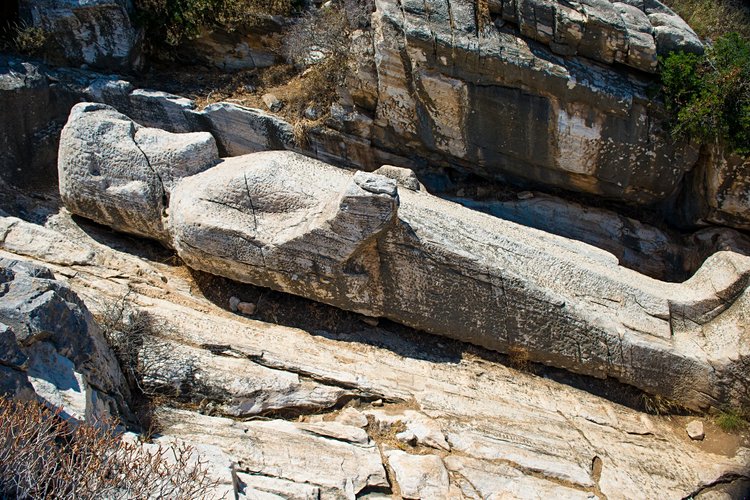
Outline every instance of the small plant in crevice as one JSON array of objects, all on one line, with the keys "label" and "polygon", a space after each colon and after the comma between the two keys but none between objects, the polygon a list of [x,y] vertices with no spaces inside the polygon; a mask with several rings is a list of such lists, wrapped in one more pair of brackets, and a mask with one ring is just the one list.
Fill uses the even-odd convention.
[{"label": "small plant in crevice", "polygon": [[24,22],[20,21],[12,23],[4,28],[0,36],[0,50],[14,52],[26,56],[40,56],[47,45],[50,38],[49,34],[43,28],[30,25]]},{"label": "small plant in crevice", "polygon": [[159,424],[154,420],[153,411],[165,398],[185,401],[196,388],[196,368],[193,360],[176,360],[173,346],[159,338],[169,330],[170,326],[156,319],[146,312],[135,307],[132,303],[129,292],[105,305],[102,314],[97,318],[104,336],[114,353],[133,395],[132,404],[142,427],[149,433],[155,432]]},{"label": "small plant in crevice", "polygon": [[724,431],[729,433],[741,431],[747,428],[749,424],[746,419],[748,416],[743,412],[736,409],[729,408],[720,411],[716,416],[714,420],[715,420],[716,425]]},{"label": "small plant in crevice", "polygon": [[686,412],[685,408],[678,403],[664,396],[644,393],[640,395],[640,402],[644,412],[658,416],[665,416],[677,414],[682,414]]},{"label": "small plant in crevice", "polygon": [[153,54],[164,53],[186,41],[196,38],[204,32],[219,29],[229,32],[251,29],[262,23],[267,16],[289,16],[303,5],[301,0],[135,0],[136,20],[145,28],[147,51]]},{"label": "small plant in crevice", "polygon": [[520,346],[510,346],[507,353],[509,366],[516,370],[524,372],[530,372],[532,366],[529,353],[527,349]]},{"label": "small plant in crevice", "polygon": [[101,315],[97,318],[105,339],[113,351],[130,387],[144,393],[142,383],[142,370],[139,362],[141,350],[147,337],[153,336],[153,325],[149,315],[132,307],[128,293],[106,304]]},{"label": "small plant in crevice", "polygon": [[193,448],[184,443],[172,446],[146,445],[133,441],[124,440],[114,421],[104,420],[94,423],[73,423],[63,418],[59,409],[55,411],[36,401],[13,401],[0,396],[0,498],[90,499],[109,498],[168,498],[179,499],[206,498],[217,483],[209,477],[206,463],[195,454]]}]

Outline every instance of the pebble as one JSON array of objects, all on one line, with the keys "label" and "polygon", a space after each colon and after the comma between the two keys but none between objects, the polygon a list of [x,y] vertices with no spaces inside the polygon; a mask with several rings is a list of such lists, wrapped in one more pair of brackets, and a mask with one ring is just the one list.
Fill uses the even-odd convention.
[{"label": "pebble", "polygon": [[271,93],[267,93],[262,96],[262,100],[270,111],[275,112],[280,111],[283,107],[283,103],[280,99]]},{"label": "pebble", "polygon": [[362,316],[361,321],[366,324],[372,327],[377,327],[379,323],[379,319],[377,318],[366,316]]},{"label": "pebble", "polygon": [[238,305],[239,305],[241,301],[238,297],[234,296],[231,296],[229,300],[229,307],[232,312],[237,312],[238,310]]},{"label": "pebble", "polygon": [[399,441],[413,446],[417,442],[417,438],[413,432],[409,430],[404,431],[396,434],[395,438]]},{"label": "pebble", "polygon": [[237,304],[237,308],[239,312],[245,315],[253,315],[256,311],[256,306],[254,303],[244,302],[240,302]]}]

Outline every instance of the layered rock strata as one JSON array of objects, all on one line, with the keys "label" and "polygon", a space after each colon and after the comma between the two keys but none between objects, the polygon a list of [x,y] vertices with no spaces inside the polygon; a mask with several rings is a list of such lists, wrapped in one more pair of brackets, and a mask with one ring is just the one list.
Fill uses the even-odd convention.
[{"label": "layered rock strata", "polygon": [[[159,444],[182,439],[196,446],[230,498],[341,498],[391,496],[400,492],[422,492],[425,497],[467,499],[509,496],[516,498],[713,498],[725,488],[740,499],[747,486],[749,451],[709,425],[704,442],[690,441],[682,427],[692,418],[650,416],[548,379],[516,371],[477,356],[470,348],[427,335],[405,338],[381,327],[355,326],[340,333],[295,329],[235,315],[205,299],[182,268],[149,259],[146,245],[95,226],[76,223],[65,211],[50,218],[46,228],[8,217],[0,218],[10,229],[0,244],[0,256],[44,263],[69,284],[94,312],[100,313],[127,293],[133,305],[160,325],[143,354],[160,344],[169,355],[169,364],[145,364],[145,376],[168,380],[186,389],[192,410],[161,407],[157,412],[162,434]],[[325,404],[320,396],[339,390],[360,399],[359,407],[340,409],[343,402],[332,398]],[[283,420],[284,409],[303,410],[301,419]],[[69,260],[70,253],[89,256],[75,264]],[[276,406],[263,409],[257,403],[274,399]],[[396,434],[410,434],[403,442],[393,438]],[[439,481],[424,482],[423,472]],[[261,414],[263,419],[246,418]]]},{"label": "layered rock strata", "polygon": [[[291,152],[268,152],[230,158],[209,169],[215,160],[203,135],[177,135],[174,143],[154,143],[153,150],[138,150],[131,162],[134,125],[127,118],[101,106],[83,104],[75,107],[63,132],[59,168],[62,199],[73,213],[171,245],[188,265],[196,269],[298,295],[370,316],[385,317],[418,329],[462,340],[503,352],[519,348],[533,360],[598,377],[612,377],[695,408],[724,404],[746,404],[750,399],[748,391],[747,283],[750,276],[750,258],[731,252],[719,252],[708,258],[694,276],[682,284],[660,282],[619,266],[613,255],[592,247],[510,223],[431,196],[403,178],[412,188],[397,187],[397,181],[383,175],[348,172]],[[169,156],[164,151],[203,151],[189,168],[178,161],[155,161]],[[123,185],[130,193],[124,203],[121,198]],[[106,154],[96,153],[106,143]]]},{"label": "layered rock strata", "polygon": [[[483,24],[475,3],[469,0],[443,1],[378,0],[373,20],[374,66],[361,70],[360,87],[369,99],[353,99],[353,103],[373,120],[367,138],[373,145],[409,157],[420,156],[433,164],[443,164],[499,180],[513,178],[645,204],[663,201],[678,192],[685,172],[691,170],[698,156],[684,144],[675,144],[661,128],[662,110],[648,95],[652,78],[596,63],[584,57],[562,57],[528,36],[539,39],[563,53],[578,53],[604,62],[623,61],[639,67],[643,54],[634,56],[638,30],[650,41],[658,13],[648,14],[636,7],[604,1],[575,3],[520,1],[502,3],[504,16],[520,24],[520,33],[505,27],[499,29],[491,22]],[[697,50],[701,44],[696,40],[677,46]],[[683,23],[684,38],[695,38],[691,30]],[[368,111],[367,102],[377,104]],[[647,67],[652,69],[653,53]]]}]

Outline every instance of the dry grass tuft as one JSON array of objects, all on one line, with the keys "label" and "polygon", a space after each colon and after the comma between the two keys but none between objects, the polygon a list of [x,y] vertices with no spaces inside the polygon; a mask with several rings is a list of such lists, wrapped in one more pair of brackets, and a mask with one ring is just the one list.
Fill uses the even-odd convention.
[{"label": "dry grass tuft", "polygon": [[508,350],[507,356],[509,364],[513,369],[524,372],[528,372],[531,371],[531,365],[530,356],[528,350],[519,346],[511,346]]},{"label": "dry grass tuft", "polygon": [[185,444],[174,447],[155,446],[147,448],[139,444],[122,440],[112,422],[106,421],[93,425],[86,423],[74,424],[63,419],[59,411],[53,411],[38,402],[22,402],[0,398],[0,498],[88,499],[109,498],[162,498],[183,499],[204,498],[216,484],[208,477],[206,464],[193,455],[193,449]]},{"label": "dry grass tuft", "polygon": [[701,38],[715,40],[721,36],[732,32],[736,32],[746,39],[750,39],[750,5],[744,0],[663,0],[667,5],[684,19],[696,32]]}]

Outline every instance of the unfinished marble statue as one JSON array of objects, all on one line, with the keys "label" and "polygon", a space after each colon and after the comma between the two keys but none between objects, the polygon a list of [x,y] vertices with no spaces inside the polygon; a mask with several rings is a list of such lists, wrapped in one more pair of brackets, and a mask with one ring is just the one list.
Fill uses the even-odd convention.
[{"label": "unfinished marble statue", "polygon": [[78,104],[62,134],[59,161],[60,188],[63,201],[70,211],[127,232],[152,237],[175,249],[183,262],[195,269],[306,297],[370,316],[385,317],[405,325],[501,351],[523,350],[531,360],[597,377],[612,377],[693,408],[750,402],[750,333],[748,329],[750,258],[731,252],[719,252],[710,257],[692,278],[681,284],[661,282],[620,266],[614,256],[597,248],[476,212],[428,194],[404,172],[398,175],[348,171],[290,152],[264,152],[220,160],[209,134],[173,134],[140,127],[104,105]]}]

